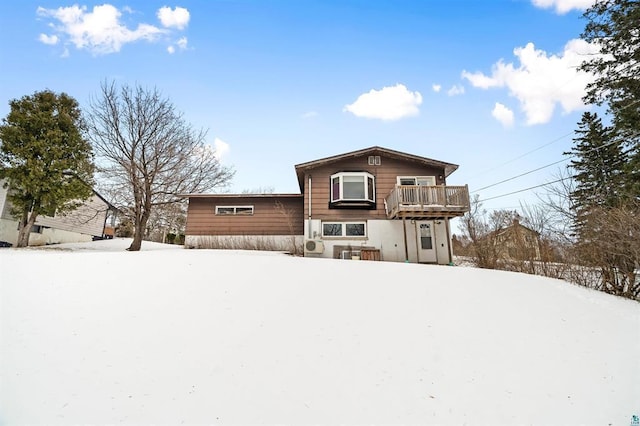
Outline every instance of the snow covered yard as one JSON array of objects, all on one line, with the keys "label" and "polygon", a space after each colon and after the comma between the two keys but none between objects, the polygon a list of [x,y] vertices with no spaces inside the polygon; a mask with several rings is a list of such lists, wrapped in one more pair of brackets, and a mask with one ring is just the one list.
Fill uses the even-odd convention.
[{"label": "snow covered yard", "polygon": [[54,249],[0,250],[0,424],[493,424],[559,424],[630,425],[640,413],[640,304],[558,281],[534,276],[472,268],[298,258],[275,253],[197,250],[146,243],[140,253],[123,252],[128,241],[118,240],[61,246]]}]

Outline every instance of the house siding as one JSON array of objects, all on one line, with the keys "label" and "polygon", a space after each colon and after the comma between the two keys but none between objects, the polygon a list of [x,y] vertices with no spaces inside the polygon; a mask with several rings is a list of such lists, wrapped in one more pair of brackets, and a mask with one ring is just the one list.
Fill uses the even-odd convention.
[{"label": "house siding", "polygon": [[[332,220],[346,220],[387,219],[384,207],[384,200],[396,185],[398,176],[436,176],[436,184],[445,184],[443,168],[431,167],[412,162],[402,161],[392,158],[381,156],[381,166],[368,166],[368,154],[363,156],[325,165],[319,166],[308,171],[305,175],[304,208],[304,217],[308,219],[309,211],[309,196],[308,181],[311,174],[311,211],[313,219]],[[329,208],[330,194],[330,176],[336,173],[348,171],[368,172],[375,177],[376,199],[376,210],[361,209]]]},{"label": "house siding", "polygon": [[[400,220],[399,216],[389,217],[385,207],[385,200],[396,190],[399,176],[434,176],[436,185],[447,185],[444,178],[457,169],[457,165],[378,147],[365,149],[296,165],[295,170],[301,194],[280,194],[283,203],[296,212],[288,221],[275,208],[276,195],[234,195],[190,194],[186,234],[186,246],[197,248],[237,248],[266,249],[283,243],[287,247],[304,243],[304,255],[311,257],[338,257],[359,258],[352,253],[364,253],[363,259],[444,264],[451,262],[449,216],[443,214]],[[365,200],[350,203],[346,200],[330,204],[331,176],[343,172],[367,172],[375,178],[375,203]],[[254,215],[216,215],[216,206],[254,206]],[[340,223],[355,222],[364,224],[364,234]],[[332,232],[322,235],[325,222],[339,222]],[[369,165],[369,156],[380,157],[379,165]],[[288,223],[295,225],[293,237]],[[431,235],[424,234],[430,229]]]},{"label": "house siding", "polygon": [[53,217],[47,216],[39,216],[34,224],[71,232],[94,236],[102,236],[109,207],[107,203],[98,196],[94,195],[92,197],[75,210],[66,214],[57,215]]},{"label": "house siding", "polygon": [[[203,197],[190,197],[189,202],[186,229],[186,234],[196,236],[222,236],[245,235],[266,236],[291,235],[290,223],[293,227],[293,235],[303,235],[303,215],[302,196],[245,196],[229,197],[212,195]],[[254,206],[254,211],[252,215],[215,215],[216,206]],[[286,210],[290,212],[290,217],[286,217],[283,213],[276,208],[276,202],[280,202]]]},{"label": "house siding", "polygon": [[[110,206],[99,196],[94,194],[91,198],[85,201],[76,209],[67,213],[54,216],[38,216],[34,225],[42,227],[40,232],[31,232],[28,245],[39,245],[90,241],[95,237],[103,237],[105,222]],[[2,181],[0,181],[0,241],[16,244],[18,235],[18,227],[19,221],[11,215],[11,204],[7,197],[9,191],[2,187]]]}]

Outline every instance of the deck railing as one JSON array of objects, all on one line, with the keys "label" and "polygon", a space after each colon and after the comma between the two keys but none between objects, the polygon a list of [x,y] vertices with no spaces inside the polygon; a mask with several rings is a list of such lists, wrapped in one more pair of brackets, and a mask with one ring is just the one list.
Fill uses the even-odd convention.
[{"label": "deck railing", "polygon": [[452,186],[438,185],[434,186],[414,185],[397,185],[385,199],[385,207],[388,216],[394,216],[403,211],[430,213],[430,212],[437,213],[448,212],[455,216],[463,215],[470,207],[468,186]]}]

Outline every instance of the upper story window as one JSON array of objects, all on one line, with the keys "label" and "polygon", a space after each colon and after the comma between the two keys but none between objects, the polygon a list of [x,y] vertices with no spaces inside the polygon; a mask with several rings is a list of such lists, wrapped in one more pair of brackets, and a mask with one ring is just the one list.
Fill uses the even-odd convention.
[{"label": "upper story window", "polygon": [[363,204],[369,206],[375,204],[375,181],[374,176],[366,172],[342,172],[331,175],[331,187],[330,191],[331,203],[335,205],[358,205]]},{"label": "upper story window", "polygon": [[254,212],[254,206],[216,206],[215,215],[252,215]]},{"label": "upper story window", "polygon": [[431,186],[436,186],[436,180],[435,176],[398,176],[397,181],[398,185],[410,185]]}]

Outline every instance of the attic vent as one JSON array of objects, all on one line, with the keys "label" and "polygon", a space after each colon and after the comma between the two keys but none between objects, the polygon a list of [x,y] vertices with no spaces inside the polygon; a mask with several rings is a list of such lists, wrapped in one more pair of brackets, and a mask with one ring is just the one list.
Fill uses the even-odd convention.
[{"label": "attic vent", "polygon": [[368,159],[368,165],[381,165],[381,157],[379,156],[369,156]]}]

